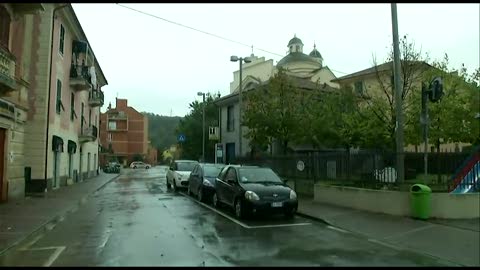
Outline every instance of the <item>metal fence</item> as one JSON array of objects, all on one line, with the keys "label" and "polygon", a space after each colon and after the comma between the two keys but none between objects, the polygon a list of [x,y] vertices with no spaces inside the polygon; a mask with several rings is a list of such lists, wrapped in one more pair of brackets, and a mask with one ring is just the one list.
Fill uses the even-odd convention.
[{"label": "metal fence", "polygon": [[[472,154],[468,153],[428,153],[428,169],[427,176],[424,175],[424,158],[423,153],[414,153],[408,152],[404,153],[405,173],[405,183],[398,183],[395,164],[396,160],[396,154],[391,152],[367,151],[345,152],[318,152],[298,153],[285,156],[274,156],[252,159],[238,159],[238,163],[250,165],[267,166],[271,168],[281,176],[295,182],[296,186],[301,185],[303,193],[307,195],[313,195],[313,185],[317,183],[377,189],[408,190],[413,183],[421,183],[429,185],[433,191],[444,192],[451,190],[452,186],[459,183],[454,183],[454,175],[458,170]],[[304,168],[303,172],[297,169],[297,163],[304,163]]]}]

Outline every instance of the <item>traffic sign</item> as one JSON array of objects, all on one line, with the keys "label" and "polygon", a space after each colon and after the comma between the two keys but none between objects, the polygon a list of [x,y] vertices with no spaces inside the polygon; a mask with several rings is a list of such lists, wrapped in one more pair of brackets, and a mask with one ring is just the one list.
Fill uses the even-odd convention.
[{"label": "traffic sign", "polygon": [[183,134],[179,134],[178,137],[178,141],[181,142],[185,142],[186,138],[187,137]]}]

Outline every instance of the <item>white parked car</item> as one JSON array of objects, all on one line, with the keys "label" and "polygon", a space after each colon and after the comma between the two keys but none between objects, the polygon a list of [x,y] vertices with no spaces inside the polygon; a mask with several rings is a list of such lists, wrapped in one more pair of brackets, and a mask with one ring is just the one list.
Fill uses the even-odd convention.
[{"label": "white parked car", "polygon": [[134,169],[141,168],[149,169],[151,166],[152,165],[139,161],[135,161],[130,164],[130,168]]},{"label": "white parked car", "polygon": [[192,160],[175,160],[171,165],[169,169],[166,176],[167,188],[171,188],[173,185],[173,189],[176,190],[181,187],[186,188],[188,187],[188,181],[190,174],[194,168],[199,162]]}]

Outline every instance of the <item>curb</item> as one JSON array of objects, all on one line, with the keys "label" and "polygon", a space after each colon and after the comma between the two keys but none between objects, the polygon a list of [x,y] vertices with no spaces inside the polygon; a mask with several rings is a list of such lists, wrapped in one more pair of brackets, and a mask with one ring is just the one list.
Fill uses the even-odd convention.
[{"label": "curb", "polygon": [[61,219],[66,214],[71,212],[80,205],[81,205],[84,200],[94,193],[101,189],[109,183],[120,177],[120,173],[118,175],[107,181],[99,187],[88,194],[84,196],[81,197],[75,205],[62,213],[56,215],[50,219],[41,224],[38,228],[35,229],[31,232],[20,238],[2,250],[0,250],[0,256],[2,255],[14,247],[17,246],[25,240],[38,233],[43,230],[43,231],[47,231],[47,226],[52,223],[57,223],[56,221]]}]

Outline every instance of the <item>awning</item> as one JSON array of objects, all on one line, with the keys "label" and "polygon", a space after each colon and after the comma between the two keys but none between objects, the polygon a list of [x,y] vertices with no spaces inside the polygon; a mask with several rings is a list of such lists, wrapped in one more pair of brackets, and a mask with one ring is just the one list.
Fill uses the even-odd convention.
[{"label": "awning", "polygon": [[63,152],[63,145],[64,143],[62,138],[58,136],[53,135],[52,142],[52,151],[59,152]]},{"label": "awning", "polygon": [[74,141],[70,140],[68,140],[67,148],[68,152],[68,153],[75,154],[76,152],[77,145]]}]

